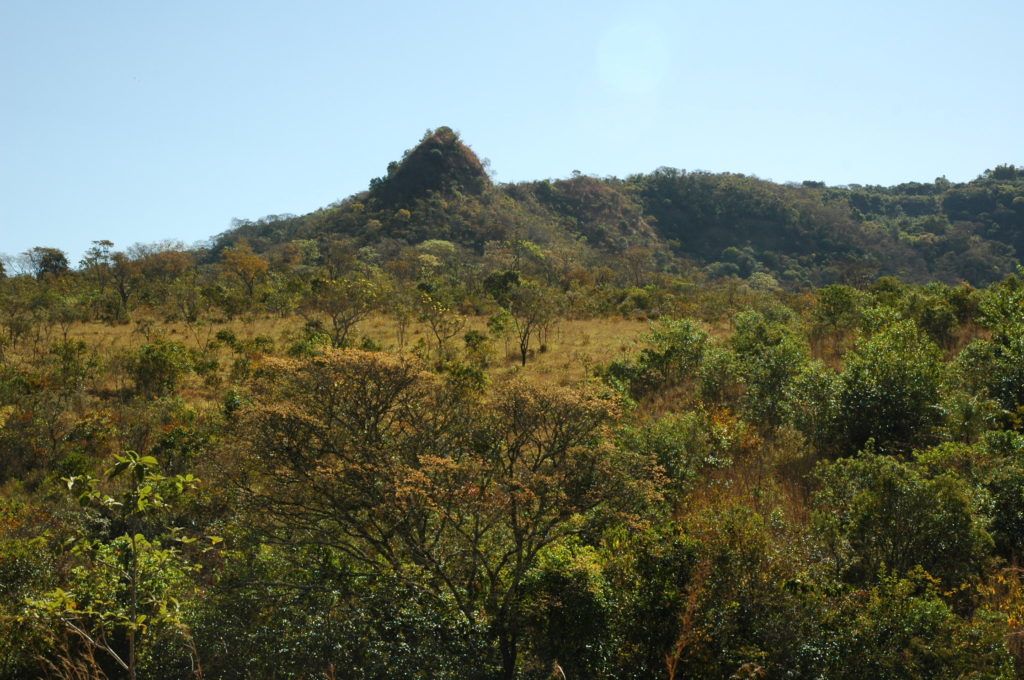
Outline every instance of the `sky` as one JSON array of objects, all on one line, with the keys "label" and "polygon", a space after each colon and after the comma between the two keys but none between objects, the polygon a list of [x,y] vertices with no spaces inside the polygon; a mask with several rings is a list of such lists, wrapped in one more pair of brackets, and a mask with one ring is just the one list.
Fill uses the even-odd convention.
[{"label": "sky", "polygon": [[1024,164],[1024,1],[789,1],[559,2],[316,2],[310,1],[0,0],[0,253],[16,254],[38,244],[61,248],[76,260],[92,240],[111,239],[119,248],[166,239],[195,243],[227,230],[232,219],[307,212],[360,191],[431,128],[449,124],[484,159],[499,182],[565,177],[574,172],[622,176],[663,166],[752,174],[777,181],[819,180],[834,184],[892,184],[905,181],[967,180],[1000,163]]}]

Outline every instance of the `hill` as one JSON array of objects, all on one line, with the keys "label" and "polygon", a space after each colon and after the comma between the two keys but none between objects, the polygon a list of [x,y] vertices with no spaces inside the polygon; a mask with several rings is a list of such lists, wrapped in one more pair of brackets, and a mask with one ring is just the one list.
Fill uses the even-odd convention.
[{"label": "hill", "polygon": [[259,252],[272,252],[300,239],[323,243],[339,238],[353,239],[360,247],[384,247],[446,239],[482,255],[490,241],[529,240],[542,246],[577,241],[598,256],[618,256],[634,247],[648,249],[662,263],[675,259],[703,267],[714,277],[767,273],[792,286],[838,282],[862,282],[890,274],[911,281],[966,281],[979,286],[999,279],[1015,268],[1024,249],[1024,169],[1007,164],[985,172],[973,181],[955,184],[941,177],[930,183],[907,183],[894,186],[830,186],[815,181],[783,184],[740,174],[696,172],[665,168],[623,179],[575,175],[571,178],[495,185],[481,161],[451,128],[443,127],[430,131],[380,178],[372,179],[368,190],[304,216],[272,216],[254,221],[242,221],[216,239],[213,255],[244,238]]}]

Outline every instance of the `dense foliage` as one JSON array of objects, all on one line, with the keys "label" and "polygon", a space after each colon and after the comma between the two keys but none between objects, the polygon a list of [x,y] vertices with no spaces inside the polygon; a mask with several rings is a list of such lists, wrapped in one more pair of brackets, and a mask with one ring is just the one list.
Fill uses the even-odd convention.
[{"label": "dense foliage", "polygon": [[256,221],[242,221],[215,241],[214,253],[244,238],[259,251],[278,252],[296,241],[324,242],[344,236],[387,256],[399,245],[440,238],[455,241],[478,253],[486,253],[502,241],[527,239],[549,249],[575,244],[582,252],[631,260],[640,286],[645,268],[662,268],[672,259],[702,267],[713,277],[769,275],[789,286],[843,282],[863,285],[879,276],[894,275],[915,282],[964,280],[976,285],[989,284],[1012,272],[1024,249],[1024,169],[1004,164],[967,183],[953,183],[941,177],[930,183],[911,182],[891,187],[851,185],[833,188],[815,181],[784,185],[750,176],[663,168],[623,180],[576,175],[564,180],[493,185],[476,155],[447,127],[429,132],[365,192],[305,216],[269,216]]},{"label": "dense foliage", "polygon": [[0,281],[0,678],[1014,678],[1024,673],[1024,273],[1010,273],[1021,232],[1023,174],[1003,166],[970,183],[867,187],[781,186],[746,177],[663,171],[622,181],[579,177],[561,181],[496,187],[453,132],[432,132],[366,194],[312,215],[244,225],[205,251],[165,243],[119,251],[99,240],[75,268],[59,250],[41,247],[6,262]]}]

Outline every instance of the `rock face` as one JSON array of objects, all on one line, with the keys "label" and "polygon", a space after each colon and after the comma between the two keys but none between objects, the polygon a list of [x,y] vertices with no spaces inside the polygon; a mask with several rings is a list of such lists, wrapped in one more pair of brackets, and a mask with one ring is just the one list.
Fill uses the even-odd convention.
[{"label": "rock face", "polygon": [[417,146],[407,151],[400,162],[390,164],[387,177],[374,181],[371,187],[371,196],[386,204],[399,205],[407,204],[432,192],[447,194],[456,191],[467,194],[479,195],[490,186],[491,182],[482,163],[472,150],[462,142],[458,134],[448,127],[440,127],[427,133]]}]

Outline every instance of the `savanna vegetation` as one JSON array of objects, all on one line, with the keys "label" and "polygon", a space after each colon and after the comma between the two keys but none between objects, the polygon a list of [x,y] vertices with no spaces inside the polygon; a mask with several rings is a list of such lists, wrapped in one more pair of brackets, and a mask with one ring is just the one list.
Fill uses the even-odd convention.
[{"label": "savanna vegetation", "polygon": [[1024,245],[1024,171],[1003,165],[966,184],[909,184],[891,188],[779,185],[749,177],[664,170],[623,180],[585,177],[500,186],[450,129],[430,132],[366,192],[309,215],[245,222],[201,248],[164,243],[120,250],[100,239],[77,264],[56,248],[40,247],[6,260],[0,274],[0,678],[857,678],[1015,678],[1024,674],[1024,278],[1017,254]]}]

